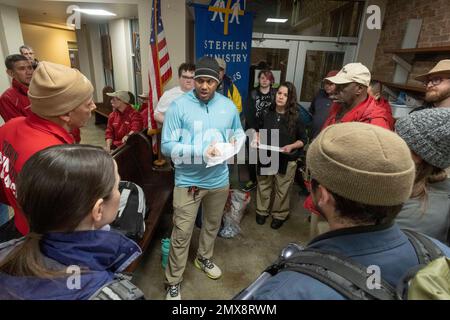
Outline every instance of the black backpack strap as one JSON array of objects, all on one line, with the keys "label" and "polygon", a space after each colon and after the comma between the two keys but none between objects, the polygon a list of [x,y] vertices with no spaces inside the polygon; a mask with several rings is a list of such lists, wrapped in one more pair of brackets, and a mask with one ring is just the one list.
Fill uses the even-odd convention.
[{"label": "black backpack strap", "polygon": [[403,229],[402,231],[406,234],[417,255],[420,264],[424,264],[425,265],[438,258],[444,255],[443,254],[442,250],[434,243],[428,238],[422,234],[411,230]]},{"label": "black backpack strap", "polygon": [[[396,290],[381,278],[380,289],[369,289],[367,285],[370,276],[367,272],[367,267],[359,264],[347,257],[341,256],[335,253],[326,251],[307,249],[281,262],[278,268],[281,272],[286,271],[296,271],[307,275],[329,286],[348,299],[353,300],[370,300],[374,299],[387,300],[391,300],[396,299]],[[276,270],[276,267],[272,266],[272,271]]]},{"label": "black backpack strap", "polygon": [[408,270],[408,271],[403,277],[398,284],[396,289],[397,293],[397,298],[402,300],[406,300],[408,295],[408,289],[410,280],[423,268],[432,261],[444,255],[441,249],[433,242],[429,238],[422,234],[408,229],[403,229],[403,231],[408,238],[415,251],[419,261],[418,265]]},{"label": "black backpack strap", "polygon": [[143,292],[137,287],[128,279],[122,277],[106,284],[94,293],[88,300],[145,300]]}]

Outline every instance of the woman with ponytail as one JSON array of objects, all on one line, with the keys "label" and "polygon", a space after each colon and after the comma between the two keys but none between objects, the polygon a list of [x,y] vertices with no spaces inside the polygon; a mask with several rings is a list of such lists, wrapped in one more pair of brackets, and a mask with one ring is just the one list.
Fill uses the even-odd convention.
[{"label": "woman with ponytail", "polygon": [[33,155],[25,164],[17,179],[17,200],[29,222],[31,232],[23,238],[9,241],[0,245],[0,299],[89,299],[99,288],[113,280],[115,274],[124,270],[141,252],[138,245],[121,234],[109,230],[109,224],[114,221],[117,215],[120,198],[118,187],[119,177],[116,163],[108,153],[101,148],[83,145],[60,145],[45,149]]},{"label": "woman with ponytail", "polygon": [[[270,226],[274,229],[279,229],[288,217],[290,208],[289,203],[289,194],[290,188],[294,179],[297,165],[296,161],[300,155],[300,151],[306,143],[306,136],[304,126],[300,118],[295,86],[289,82],[284,82],[279,87],[275,97],[275,102],[270,106],[269,110],[264,116],[261,123],[258,127],[252,146],[257,147],[261,144],[280,148],[280,152],[259,150],[259,155],[258,172],[256,220],[258,224],[263,224],[271,212],[273,218]],[[270,210],[271,195],[274,194],[274,200]]]}]

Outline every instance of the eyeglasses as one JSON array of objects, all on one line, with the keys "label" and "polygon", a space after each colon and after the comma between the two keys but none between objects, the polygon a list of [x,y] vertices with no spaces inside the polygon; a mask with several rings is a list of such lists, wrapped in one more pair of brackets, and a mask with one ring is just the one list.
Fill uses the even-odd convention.
[{"label": "eyeglasses", "polygon": [[431,81],[432,86],[436,86],[441,84],[443,81],[449,79],[447,78],[437,77],[433,77],[428,79],[424,81],[423,80],[423,84],[426,88],[428,86]]},{"label": "eyeglasses", "polygon": [[195,77],[191,77],[183,75],[182,74],[181,78],[187,80],[193,80],[194,78]]}]

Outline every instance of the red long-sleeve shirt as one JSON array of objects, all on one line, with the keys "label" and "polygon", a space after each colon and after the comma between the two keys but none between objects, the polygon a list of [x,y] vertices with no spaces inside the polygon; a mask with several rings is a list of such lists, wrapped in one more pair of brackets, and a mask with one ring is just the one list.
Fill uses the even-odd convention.
[{"label": "red long-sleeve shirt", "polygon": [[108,122],[105,134],[105,140],[112,139],[112,143],[116,148],[123,144],[122,140],[130,131],[137,132],[143,130],[143,122],[141,114],[133,109],[131,106],[127,106],[127,108],[122,112],[114,111],[109,115]]},{"label": "red long-sleeve shirt", "polygon": [[0,97],[0,114],[4,121],[6,122],[15,117],[25,116],[25,117],[31,113],[30,107],[30,103],[29,99],[27,95],[28,87],[13,78],[12,82],[12,86],[3,93]]},{"label": "red long-sleeve shirt", "polygon": [[50,146],[62,144],[70,144],[74,143],[74,138],[64,128],[54,123],[39,117],[32,112],[28,117],[19,117],[12,119],[0,128],[0,188],[2,189],[0,193],[0,202],[7,204],[13,207],[15,212],[15,224],[18,231],[25,235],[29,232],[29,227],[26,218],[19,208],[16,199],[16,179],[24,164],[31,156],[37,152]]}]

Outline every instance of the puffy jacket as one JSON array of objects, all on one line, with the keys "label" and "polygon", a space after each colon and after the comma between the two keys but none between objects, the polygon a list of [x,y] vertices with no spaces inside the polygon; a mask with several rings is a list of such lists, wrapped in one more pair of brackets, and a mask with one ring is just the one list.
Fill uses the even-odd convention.
[{"label": "puffy jacket", "polygon": [[379,102],[370,96],[368,96],[367,99],[347,112],[338,122],[336,117],[342,108],[340,104],[334,102],[331,107],[329,115],[324,124],[323,128],[336,123],[351,122],[362,122],[377,125],[387,129],[393,130],[394,119],[393,119],[389,104],[383,102]]},{"label": "puffy jacket", "polygon": [[129,104],[126,109],[122,112],[114,111],[109,115],[106,132],[105,133],[105,140],[112,139],[112,143],[115,147],[119,147],[123,144],[122,139],[128,134],[132,131],[135,132],[141,131],[143,128],[143,122],[141,114],[133,109]]},{"label": "puffy jacket", "polygon": [[12,81],[12,86],[3,93],[0,97],[0,114],[4,121],[6,122],[14,118],[22,116],[28,116],[31,112],[30,107],[30,103],[29,99],[27,95],[28,87],[14,79]]},{"label": "puffy jacket", "polygon": [[225,96],[225,92],[228,98],[231,99],[237,109],[238,113],[242,113],[242,98],[238,89],[236,86],[228,76],[224,75],[222,82],[223,89],[223,93]]},{"label": "puffy jacket", "polygon": [[[211,100],[207,103],[200,101],[193,90],[174,100],[166,112],[162,133],[161,149],[164,155],[171,157],[175,164],[175,185],[179,187],[186,187],[195,186],[207,189],[212,189],[224,187],[229,183],[227,162],[207,168],[203,160],[203,154],[211,142],[228,142],[232,136],[239,138],[244,135],[238,113],[229,99],[216,92]],[[183,159],[184,163],[177,163],[179,157]],[[177,159],[173,159],[175,154]]]},{"label": "puffy jacket", "polygon": [[[114,279],[115,273],[121,272],[141,254],[141,250],[135,242],[114,231],[95,230],[97,231],[82,231],[70,233],[51,233],[44,235],[40,242],[41,252],[44,256],[44,263],[50,267],[68,272],[66,276],[49,279],[34,277],[18,277],[0,273],[0,299],[53,300],[74,300],[87,299],[103,286]],[[19,240],[13,240],[0,245],[0,261],[4,260],[9,252],[22,242],[23,238]],[[77,266],[81,268],[80,281],[80,288],[69,288],[67,284],[72,283],[69,278],[75,274],[73,270],[66,268],[69,266]]]},{"label": "puffy jacket", "polygon": [[37,152],[50,146],[62,144],[71,144],[75,142],[73,136],[62,127],[54,123],[39,117],[32,112],[28,117],[20,117],[12,119],[0,128],[0,151],[1,163],[0,185],[3,192],[0,193],[0,202],[7,204],[13,207],[15,212],[14,216],[16,228],[24,235],[28,233],[28,224],[25,217],[18,207],[16,200],[16,179],[24,164],[31,156]]},{"label": "puffy jacket", "polygon": [[[381,270],[382,278],[390,284],[395,287],[409,269],[419,264],[416,252],[406,236],[395,223],[395,225],[360,227],[356,227],[331,231],[312,240],[306,247],[321,250],[334,252],[347,257],[365,266],[377,265]],[[256,291],[255,298],[259,300],[344,300],[343,296],[329,286],[305,274],[293,271],[284,271],[271,278]],[[434,239],[430,239],[436,243],[446,256],[450,258],[450,248]]]}]

